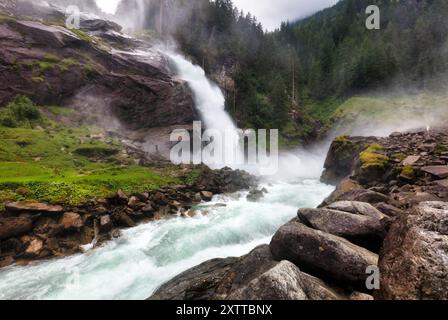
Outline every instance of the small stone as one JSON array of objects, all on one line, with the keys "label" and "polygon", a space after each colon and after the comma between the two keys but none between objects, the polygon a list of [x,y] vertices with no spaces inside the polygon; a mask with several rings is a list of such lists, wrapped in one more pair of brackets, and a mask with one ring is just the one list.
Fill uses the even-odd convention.
[{"label": "small stone", "polygon": [[200,192],[201,198],[205,201],[211,201],[213,197],[213,193],[208,191],[202,191]]},{"label": "small stone", "polygon": [[119,199],[125,201],[123,200],[128,201],[128,197],[122,190],[118,190],[117,192],[117,196]]},{"label": "small stone", "polygon": [[109,215],[105,215],[100,217],[100,228],[103,232],[107,232],[111,230],[113,226],[111,219]]},{"label": "small stone", "polygon": [[43,248],[43,241],[39,239],[35,239],[31,241],[25,252],[26,255],[31,257],[35,257],[39,255]]},{"label": "small stone", "polygon": [[67,212],[66,214],[65,212],[61,220],[61,224],[63,225],[64,229],[78,229],[82,227],[83,226],[83,222],[81,217],[79,214],[71,212]]},{"label": "small stone", "polygon": [[131,197],[130,197],[128,202],[128,206],[135,209],[136,208],[139,206],[140,202],[139,198],[135,197],[137,196],[133,196]]},{"label": "small stone", "polygon": [[144,206],[141,210],[142,212],[147,213],[151,213],[155,210],[154,209],[151,204],[148,204]]},{"label": "small stone", "polygon": [[405,166],[411,166],[418,162],[419,161],[421,157],[419,156],[408,156],[404,161],[403,159],[402,165]]}]

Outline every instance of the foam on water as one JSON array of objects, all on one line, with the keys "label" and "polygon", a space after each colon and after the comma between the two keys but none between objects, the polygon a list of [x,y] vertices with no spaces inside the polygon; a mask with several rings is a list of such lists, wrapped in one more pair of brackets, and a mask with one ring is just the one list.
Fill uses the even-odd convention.
[{"label": "foam on water", "polygon": [[[143,299],[149,297],[160,285],[182,272],[205,261],[213,258],[243,255],[260,244],[268,243],[277,229],[296,215],[297,207],[314,207],[332,191],[331,187],[323,185],[316,180],[305,180],[292,183],[277,183],[265,186],[269,192],[260,202],[255,203],[246,201],[246,193],[215,197],[213,202],[200,208],[208,214],[191,218],[178,217],[163,221],[153,222],[123,231],[122,237],[89,252],[61,259],[35,263],[28,266],[13,266],[0,271],[0,299]],[[212,205],[226,203],[226,207],[216,207]]]}]

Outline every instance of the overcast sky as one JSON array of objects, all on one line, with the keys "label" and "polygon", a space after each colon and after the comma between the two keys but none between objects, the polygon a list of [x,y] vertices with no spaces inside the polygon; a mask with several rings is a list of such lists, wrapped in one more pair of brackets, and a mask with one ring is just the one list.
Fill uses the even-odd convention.
[{"label": "overcast sky", "polygon": [[259,21],[263,24],[264,28],[271,31],[279,27],[282,21],[290,20],[291,21],[308,16],[320,10],[331,6],[338,2],[338,0],[258,0],[233,0],[234,4],[239,8],[244,10],[246,12],[250,12],[257,17]]},{"label": "overcast sky", "polygon": [[[322,9],[333,5],[339,0],[257,0],[233,0],[235,5],[246,12],[250,12],[257,17],[259,21],[263,24],[264,28],[271,31],[280,26],[281,21],[291,20],[290,21],[305,17]],[[96,0],[97,3],[102,10],[108,13],[114,13],[120,0]]]}]

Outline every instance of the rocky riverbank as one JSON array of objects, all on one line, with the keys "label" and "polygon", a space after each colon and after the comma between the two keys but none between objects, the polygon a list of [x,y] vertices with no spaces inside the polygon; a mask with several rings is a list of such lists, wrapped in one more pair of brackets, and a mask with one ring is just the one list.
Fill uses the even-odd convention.
[{"label": "rocky riverbank", "polygon": [[212,260],[185,272],[158,289],[150,299],[281,299],[338,300],[342,299],[359,300],[384,299],[448,299],[448,248],[447,222],[448,218],[448,130],[441,129],[427,132],[395,133],[386,138],[364,137],[339,137],[333,142],[328,155],[322,180],[337,184],[336,190],[316,209],[300,208],[297,217],[279,229],[269,245],[259,247],[244,257]]},{"label": "rocky riverbank", "polygon": [[94,199],[85,205],[74,207],[54,205],[32,202],[13,202],[5,204],[6,211],[0,214],[0,268],[16,263],[22,264],[35,260],[66,256],[81,252],[85,249],[98,246],[106,241],[120,236],[120,229],[134,227],[138,224],[180,215],[187,218],[195,215],[194,205],[210,201],[215,194],[230,193],[254,187],[257,183],[254,177],[242,171],[234,171],[229,169],[213,170],[206,168],[201,168],[201,174],[193,184],[180,185],[136,194],[129,195],[122,191],[118,191],[115,196],[105,199]]}]

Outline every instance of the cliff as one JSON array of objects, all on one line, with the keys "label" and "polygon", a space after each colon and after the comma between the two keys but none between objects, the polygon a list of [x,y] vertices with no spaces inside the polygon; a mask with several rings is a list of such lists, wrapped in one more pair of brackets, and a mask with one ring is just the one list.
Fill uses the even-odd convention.
[{"label": "cliff", "polygon": [[81,14],[80,29],[67,29],[65,25],[65,14],[61,8],[41,5],[26,1],[19,1],[7,7],[1,7],[0,26],[0,67],[2,71],[0,77],[0,106],[3,106],[19,94],[28,96],[39,105],[59,105],[85,111],[87,119],[96,113],[100,118],[112,115],[117,118],[125,128],[135,129],[175,125],[190,124],[197,117],[190,90],[184,83],[176,79],[168,60],[150,43],[132,38],[120,32],[121,27],[115,23],[89,15]]}]

